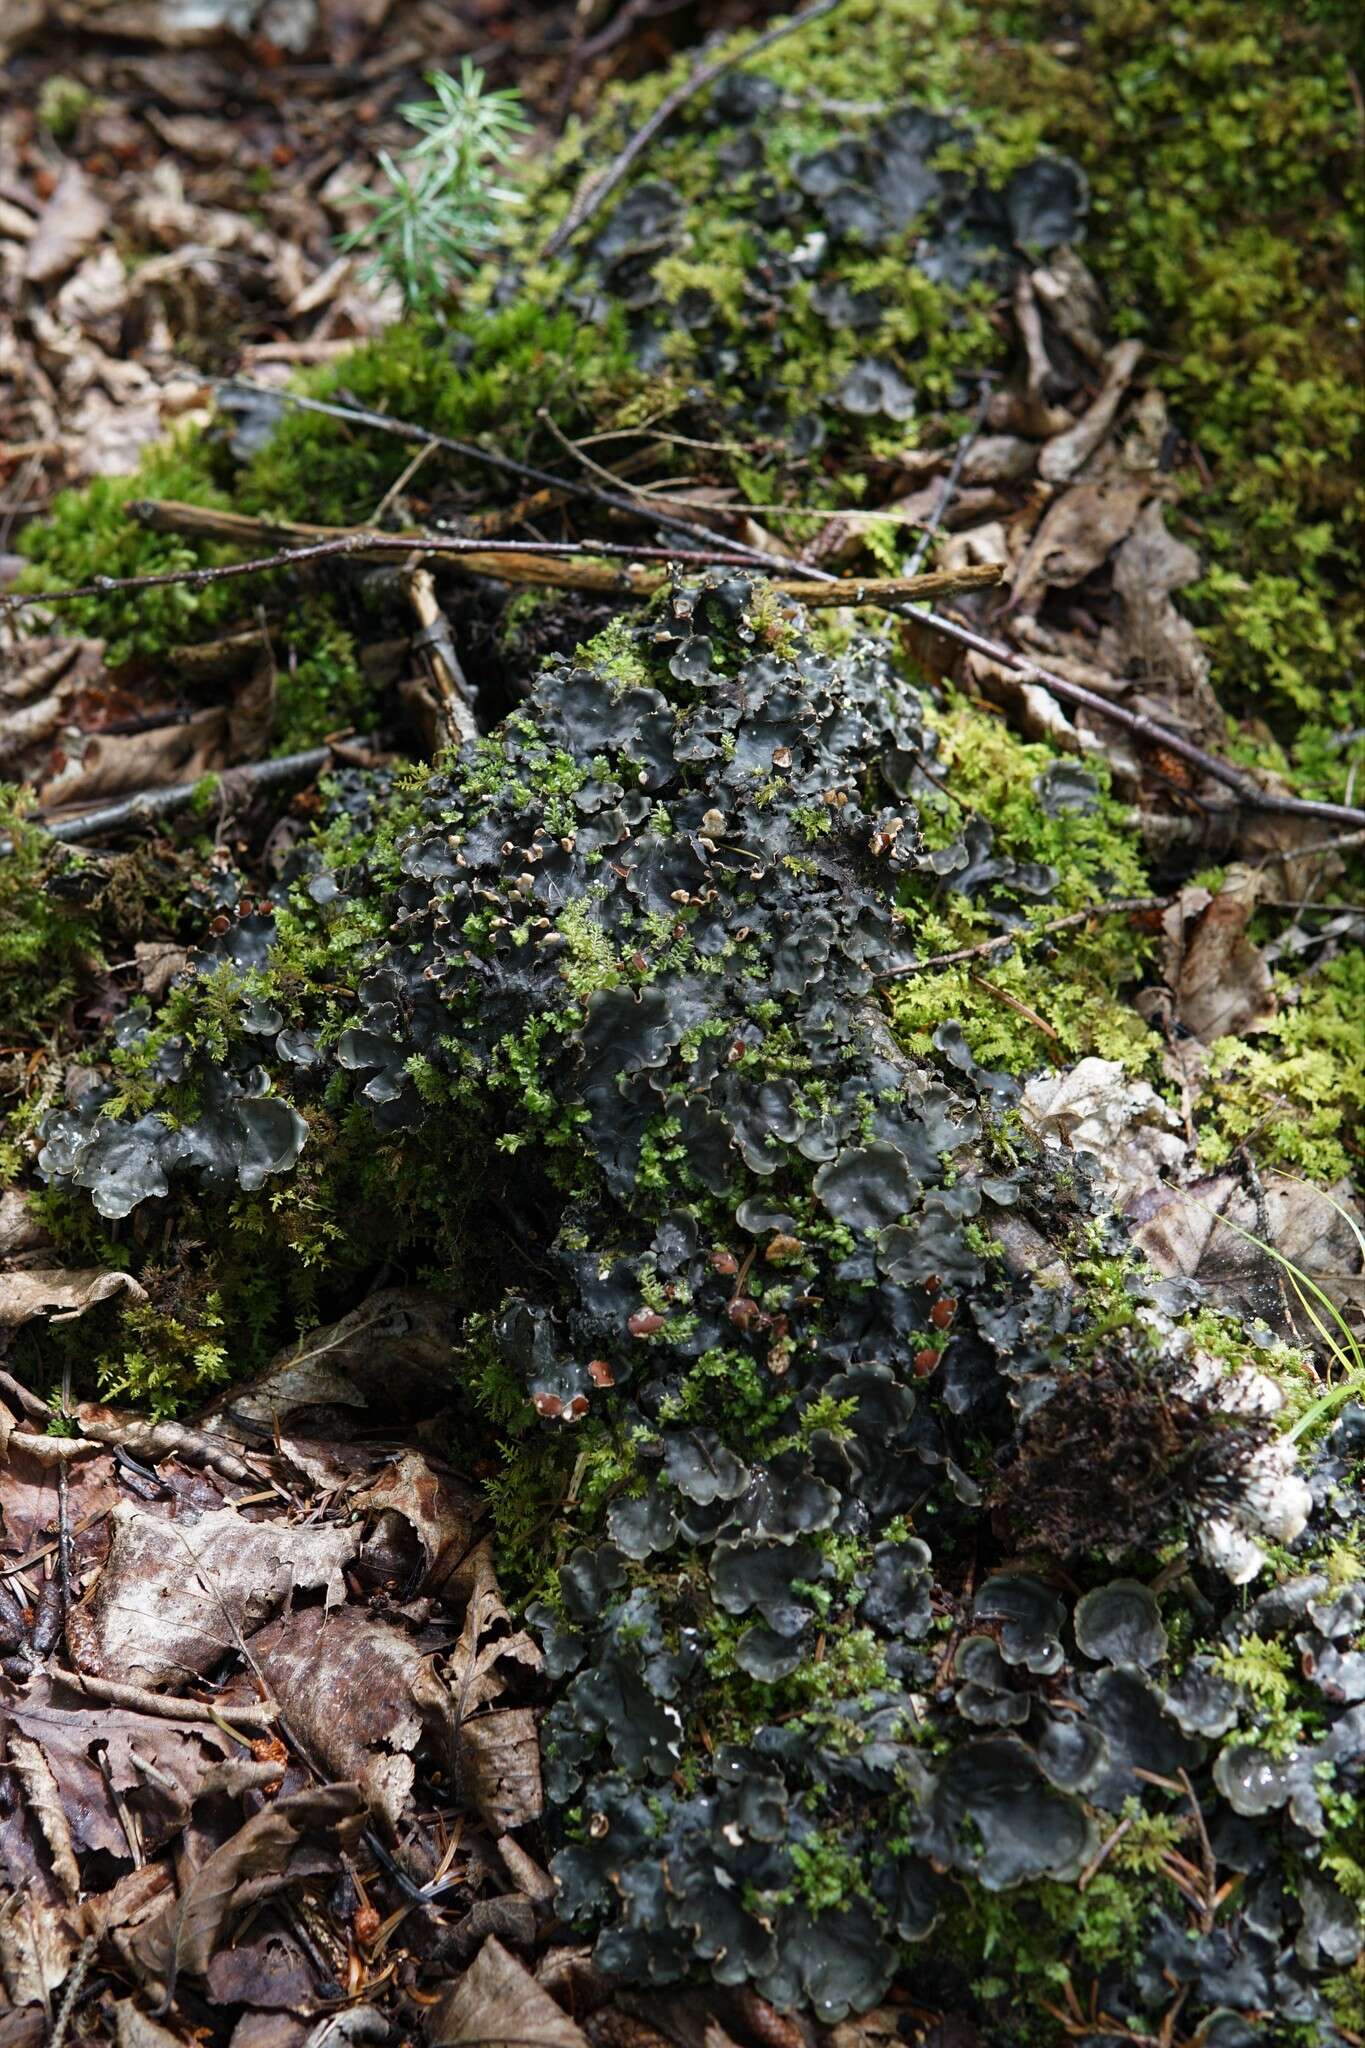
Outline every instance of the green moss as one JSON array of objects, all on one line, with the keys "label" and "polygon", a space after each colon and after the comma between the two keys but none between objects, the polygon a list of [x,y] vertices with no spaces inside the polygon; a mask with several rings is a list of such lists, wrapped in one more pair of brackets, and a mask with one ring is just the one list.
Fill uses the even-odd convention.
[{"label": "green moss", "polygon": [[223,1323],[221,1298],[212,1291],[203,1302],[193,1327],[147,1303],[129,1304],[121,1313],[116,1343],[97,1360],[99,1390],[106,1399],[128,1401],[158,1416],[171,1415],[184,1406],[205,1401],[215,1386],[231,1377],[232,1365],[221,1335]]},{"label": "green moss", "polygon": [[1365,953],[1352,949],[1302,975],[1277,974],[1278,1014],[1252,1039],[1226,1038],[1213,1043],[1198,1119],[1200,1157],[1211,1167],[1220,1164],[1245,1142],[1263,1162],[1331,1184],[1349,1172],[1360,1155],[1365,1112],[1365,1038],[1360,1025],[1365,1012]]},{"label": "green moss", "polygon": [[1213,660],[1214,686],[1227,706],[1280,722],[1302,775],[1341,793],[1344,764],[1320,751],[1324,730],[1359,722],[1349,678],[1358,671],[1365,608],[1360,595],[1361,478],[1356,460],[1362,275],[1352,240],[1362,178],[1347,15],[1333,7],[1287,10],[1267,0],[1089,0],[1068,43],[1053,41],[1046,7],[1023,4],[995,11],[1001,41],[976,40],[966,60],[980,90],[993,89],[1020,116],[1045,109],[1049,139],[1079,156],[1092,177],[1094,200],[1088,253],[1106,288],[1120,328],[1152,342],[1152,371],[1199,454],[1182,483],[1208,573],[1187,597]]},{"label": "green moss", "polygon": [[[1142,1953],[1146,1920],[1162,1888],[1158,1880],[1141,1873],[1100,1870],[1083,1892],[1069,1885],[1040,1881],[1019,1894],[992,1894],[974,1886],[955,1897],[945,1924],[931,1937],[937,1949],[954,1954],[969,1977],[974,1993],[1009,2031],[1002,2039],[1052,2048],[1057,2024],[1045,2011],[1065,2001],[1069,1989],[1088,2005],[1089,1981],[1108,1966],[1131,1970]],[[1173,1899],[1174,1887],[1167,1884],[1164,1891]]]},{"label": "green moss", "polygon": [[[1153,946],[1129,919],[1111,918],[951,967],[910,975],[888,986],[887,998],[897,1035],[908,1050],[923,1052],[938,1023],[956,1018],[974,1055],[985,1065],[1016,1073],[1035,1070],[1052,1058],[1067,1065],[1088,1054],[1122,1060],[1138,1073],[1153,1068],[1161,1042],[1133,1009],[1114,999],[1123,986],[1138,979]],[[933,847],[956,838],[973,813],[989,820],[996,850],[1020,861],[1042,862],[1055,868],[1058,882],[1048,903],[1029,910],[1027,924],[1037,927],[1111,896],[1144,895],[1150,888],[1128,817],[1109,794],[1102,766],[1092,770],[1101,790],[1095,810],[1048,814],[1035,785],[1057,756],[1046,746],[1023,742],[987,711],[953,698],[932,721],[940,739],[938,774],[954,792],[953,798],[934,791],[917,800],[926,841]],[[970,946],[992,932],[984,911],[944,892],[929,906],[918,889],[907,893],[906,918],[918,954],[929,958]]]},{"label": "green moss", "polygon": [[27,1047],[45,1036],[80,984],[99,966],[99,928],[87,905],[90,892],[83,882],[89,863],[26,822],[32,798],[12,785],[0,783],[0,838],[10,841],[10,851],[0,856],[0,1040],[13,1051],[16,1040]]}]

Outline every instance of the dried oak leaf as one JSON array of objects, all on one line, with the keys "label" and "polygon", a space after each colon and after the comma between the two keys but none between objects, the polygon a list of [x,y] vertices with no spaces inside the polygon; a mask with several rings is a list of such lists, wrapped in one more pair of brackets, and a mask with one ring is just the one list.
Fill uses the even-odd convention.
[{"label": "dried oak leaf", "polygon": [[454,1322],[450,1300],[421,1288],[379,1290],[337,1323],[314,1330],[282,1352],[259,1377],[228,1389],[197,1418],[204,1429],[252,1444],[273,1441],[277,1434],[291,1463],[334,1484],[337,1475],[329,1456],[338,1440],[347,1440],[374,1426],[375,1410],[389,1427],[409,1408],[423,1402],[449,1376]]},{"label": "dried oak leaf", "polygon": [[34,285],[51,284],[72,267],[103,233],[109,221],[109,210],[78,163],[68,159],[43,210],[25,255],[23,274],[25,282]]},{"label": "dried oak leaf", "polygon": [[95,733],[88,739],[78,758],[73,754],[64,767],[39,786],[39,799],[45,810],[74,809],[122,796],[142,788],[160,788],[194,780],[225,765],[226,755],[227,713],[216,707],[179,724],[171,724],[138,734]]},{"label": "dried oak leaf", "polygon": [[1106,562],[1111,550],[1129,536],[1143,503],[1153,494],[1151,478],[1113,469],[1101,477],[1076,483],[1050,505],[1017,568],[1011,600],[1012,611],[1035,610],[1048,587],[1073,587]]},{"label": "dried oak leaf", "polygon": [[431,2048],[452,2048],[459,2043],[478,2043],[515,2038],[520,2048],[590,2048],[582,2030],[495,1937],[490,1935],[462,1980],[431,2013],[426,2023]]},{"label": "dried oak leaf", "polygon": [[426,1567],[416,1591],[427,1594],[460,1592],[467,1596],[473,1589],[473,1535],[482,1514],[480,1500],[451,1475],[437,1470],[422,1452],[410,1448],[381,1471],[369,1488],[353,1497],[353,1506],[381,1515],[398,1517],[413,1530]]},{"label": "dried oak leaf", "polygon": [[115,2024],[115,2048],[185,2048],[181,2037],[142,2011],[131,1997],[118,2000],[113,2009]]},{"label": "dried oak leaf", "polygon": [[74,1319],[100,1303],[120,1295],[130,1302],[146,1301],[145,1290],[131,1274],[105,1269],[70,1270],[57,1268],[29,1268],[0,1274],[0,1329],[14,1329],[43,1314],[55,1323]]},{"label": "dried oak leaf", "polygon": [[35,2004],[48,2005],[50,1996],[67,1978],[79,1940],[69,1912],[38,1897],[30,1887],[16,1888],[0,1905],[0,1977],[11,2002],[16,2006]]},{"label": "dried oak leaf", "polygon": [[459,1640],[452,1651],[445,1671],[463,1721],[502,1694],[508,1675],[498,1667],[504,1664],[522,1665],[532,1672],[541,1670],[543,1655],[534,1640],[524,1631],[512,1632],[508,1612],[501,1596],[488,1539],[481,1540],[468,1560],[473,1581]]},{"label": "dried oak leaf", "polygon": [[11,1728],[8,1737],[8,1760],[18,1779],[28,1807],[43,1835],[54,1875],[69,1901],[77,1898],[81,1888],[80,1873],[70,1832],[54,1773],[46,1756],[38,1744]]},{"label": "dried oak leaf", "polygon": [[338,1783],[305,1790],[263,1808],[190,1875],[178,1899],[127,1943],[128,1958],[145,1981],[169,1985],[183,1975],[204,1977],[239,1891],[250,1880],[270,1880],[268,1884],[252,1883],[253,1898],[304,1877],[335,1873],[342,1853],[353,1845],[363,1825],[366,1802],[361,1788],[353,1783]]},{"label": "dried oak leaf", "polygon": [[503,1833],[538,1819],[544,1807],[536,1718],[528,1708],[511,1708],[494,1711],[462,1723],[458,1731],[463,1793],[493,1832]]},{"label": "dried oak leaf", "polygon": [[287,1615],[252,1639],[252,1658],[292,1727],[317,1759],[340,1777],[355,1778],[369,1802],[396,1828],[405,1812],[416,1774],[416,1755],[425,1743],[437,1768],[449,1766],[455,1731],[455,1701],[435,1670],[432,1659],[413,1638],[361,1608],[345,1607],[330,1615],[315,1607]]},{"label": "dried oak leaf", "polygon": [[267,1914],[264,1919],[253,1923],[249,1939],[218,1950],[210,1959],[206,1974],[210,2002],[222,2006],[248,2005],[259,2008],[298,2012],[317,1995],[316,1973],[294,1940],[274,1915]]},{"label": "dried oak leaf", "polygon": [[238,1747],[213,1724],[174,1723],[108,1705],[63,1706],[54,1702],[52,1682],[42,1676],[32,1682],[25,1696],[5,1702],[5,1712],[13,1727],[46,1757],[59,1791],[61,1806],[78,1856],[98,1852],[126,1862],[132,1854],[115,1806],[115,1796],[136,1813],[141,1847],[150,1854],[183,1824],[195,1799],[202,1796],[215,1768],[239,1756]]},{"label": "dried oak leaf", "polygon": [[1262,1240],[1305,1275],[1339,1307],[1359,1306],[1365,1295],[1361,1254],[1352,1223],[1361,1224],[1360,1209],[1348,1181],[1325,1191],[1289,1176],[1269,1175],[1264,1182],[1264,1212],[1258,1217],[1258,1202],[1237,1177],[1224,1173],[1186,1188],[1155,1187],[1128,1210],[1134,1241],[1161,1273],[1197,1280],[1213,1304],[1229,1315],[1261,1317],[1296,1342],[1312,1342],[1313,1333],[1281,1282],[1282,1270],[1262,1247]]},{"label": "dried oak leaf", "polygon": [[1176,1015],[1184,1028],[1207,1045],[1219,1038],[1262,1030],[1275,1015],[1277,1006],[1270,969],[1245,934],[1258,897],[1261,878],[1251,870],[1233,866],[1215,896],[1201,890],[1185,890],[1163,919],[1167,976],[1175,997]]},{"label": "dried oak leaf", "polygon": [[92,1589],[69,1615],[68,1639],[76,1668],[98,1676],[155,1689],[207,1671],[286,1606],[297,1589],[324,1587],[329,1604],[344,1598],[342,1567],[353,1559],[360,1539],[357,1529],[250,1522],[229,1507],[187,1523],[173,1521],[128,1502],[111,1511],[112,1540],[108,1558]]}]

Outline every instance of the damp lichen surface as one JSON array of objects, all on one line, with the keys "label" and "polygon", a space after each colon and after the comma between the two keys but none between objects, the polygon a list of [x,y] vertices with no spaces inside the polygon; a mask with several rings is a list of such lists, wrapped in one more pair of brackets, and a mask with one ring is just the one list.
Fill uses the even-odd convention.
[{"label": "damp lichen surface", "polygon": [[[122,1035],[145,1089],[125,1105],[92,1096],[48,1118],[42,1170],[115,1218],[150,1200],[283,1184],[308,1153],[310,1119],[358,1091],[379,1148],[505,1162],[523,1198],[504,1220],[525,1267],[469,1331],[468,1368],[505,1431],[506,1466],[494,1489],[506,1547],[548,1656],[543,1744],[561,1908],[610,1970],[666,1983],[701,1971],[831,2021],[876,2003],[897,1973],[991,2001],[1037,1976],[1035,2011],[1012,2038],[1049,2039],[1046,2000],[1061,1973],[1138,2028],[1184,1984],[1188,2016],[1279,2011],[1328,2040],[1355,1950],[1362,1722],[1358,1468],[1365,1413],[1339,1410],[1296,1466],[1233,1332],[1221,1360],[1202,1349],[1186,1292],[1143,1276],[1083,1172],[1063,1182],[1009,1122],[1018,1084],[978,1064],[950,1023],[913,1057],[889,1030],[877,978],[912,958],[909,905],[953,879],[999,929],[1056,889],[1050,866],[988,856],[990,837],[928,845],[916,805],[937,747],[923,701],[874,637],[833,657],[741,576],[712,574],[542,674],[521,713],[411,792],[409,824],[375,868],[304,854],[290,911],[238,918],[170,1020],[133,1022]],[[260,995],[284,922],[346,925],[357,994],[344,1013],[305,975]],[[1206,1548],[1213,1525],[1283,1556],[1278,1582],[1248,1599]],[[1020,1217],[1077,1260],[1085,1285],[1044,1284],[995,1241]],[[550,1541],[526,1504],[558,1499]]]},{"label": "damp lichen surface", "polygon": [[[1052,2043],[1078,2010],[1151,2038],[1172,2008],[1200,2048],[1351,2042],[1365,2025],[1361,1969],[1365,1410],[1342,1403],[1289,1446],[1280,1386],[1307,1406],[1302,1360],[1141,1267],[1083,1160],[1040,1152],[1018,1116],[1019,1075],[1093,1053],[1161,1081],[1161,1037],[1116,994],[1146,970],[1155,941],[1119,919],[1059,938],[1042,1004],[1028,953],[903,977],[916,960],[1153,885],[1131,817],[1105,783],[914,673],[896,639],[846,624],[818,631],[747,576],[686,582],[536,675],[519,650],[536,608],[502,615],[519,707],[457,760],[331,782],[326,816],[258,901],[230,874],[162,877],[198,947],[189,978],[118,1020],[96,1088],[41,1116],[42,1215],[64,1253],[138,1268],[150,1302],[121,1310],[96,1357],[103,1392],[171,1413],[256,1363],[393,1251],[460,1299],[470,1441],[500,1453],[489,1487],[503,1562],[545,1644],[544,1753],[561,1909],[610,1969],[644,1983],[710,1976],[829,2021],[876,2004],[897,1974],[911,1998],[974,2011],[990,2041]],[[981,373],[1003,362],[1013,241],[1041,251],[1081,233],[1126,326],[1152,329],[1207,474],[1191,504],[1210,567],[1192,600],[1245,754],[1340,796],[1350,772],[1329,616],[1349,569],[1339,232],[1323,219],[1313,152],[1339,170],[1345,62],[1314,24],[1215,4],[1100,6],[1061,44],[1034,6],[992,12],[857,1],[692,108],[560,264],[536,260],[585,165],[619,144],[669,81],[618,98],[542,177],[505,271],[450,322],[412,322],[303,385],[562,467],[561,434],[610,429],[651,449],[656,474],[720,483],[790,542],[875,495],[895,453],[966,425]],[[141,495],[335,522],[370,519],[412,450],[283,408],[245,461],[222,429],[156,453],[139,476],[69,497],[28,542],[35,575],[74,582],[231,556],[141,529],[124,508]],[[1359,1143],[1358,960],[1319,973],[1265,1032],[1212,1047],[1220,1091],[1200,1143],[1335,1180]],[[369,709],[359,649],[394,623],[382,577],[307,587],[281,575],[260,593],[297,652],[275,742],[285,750]],[[109,922],[82,862],[20,835],[22,1028],[45,1035]],[[74,619],[130,664],[157,662],[238,622],[228,586],[91,599]],[[489,489],[476,463],[430,463],[432,516],[472,517]],[[163,1272],[147,1220],[171,1214],[191,1251]],[[895,567],[904,535],[867,523],[863,545]],[[59,960],[39,1012],[33,964],[51,943]],[[1212,227],[1247,187],[1231,237]]]}]

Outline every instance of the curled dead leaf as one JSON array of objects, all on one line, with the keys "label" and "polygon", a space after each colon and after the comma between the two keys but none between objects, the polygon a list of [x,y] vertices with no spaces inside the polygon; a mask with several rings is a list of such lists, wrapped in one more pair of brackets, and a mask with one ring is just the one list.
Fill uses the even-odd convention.
[{"label": "curled dead leaf", "polygon": [[490,1935],[458,1985],[433,2010],[428,2021],[428,2038],[433,2048],[453,2048],[460,2043],[483,2043],[515,2036],[519,2048],[589,2048],[584,2032],[495,1937]]},{"label": "curled dead leaf", "polygon": [[103,1269],[71,1270],[56,1268],[29,1268],[0,1274],[0,1329],[14,1329],[42,1314],[54,1322],[63,1322],[81,1316],[96,1304],[121,1296],[127,1301],[146,1301],[146,1291],[131,1274]]},{"label": "curled dead leaf", "polygon": [[241,1888],[250,1880],[271,1879],[274,1884],[253,1886],[253,1898],[307,1876],[330,1875],[340,1867],[340,1855],[354,1843],[364,1822],[365,1800],[357,1784],[339,1783],[306,1789],[262,1809],[189,1875],[178,1898],[153,1921],[135,1933],[127,1945],[128,1957],[145,1981],[171,1988],[180,1976],[204,1976]]},{"label": "curled dead leaf", "polygon": [[112,1538],[108,1559],[89,1594],[71,1611],[67,1632],[74,1664],[84,1672],[154,1689],[209,1671],[244,1638],[276,1616],[299,1588],[324,1588],[329,1604],[344,1598],[342,1567],[353,1559],[359,1539],[356,1529],[250,1522],[229,1507],[182,1524],[133,1503],[120,1503],[110,1515]]}]

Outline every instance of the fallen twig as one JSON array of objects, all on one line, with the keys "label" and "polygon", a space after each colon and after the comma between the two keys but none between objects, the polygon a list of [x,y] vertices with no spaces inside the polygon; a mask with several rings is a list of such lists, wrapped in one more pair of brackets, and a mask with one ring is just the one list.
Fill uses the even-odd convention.
[{"label": "fallen twig", "polygon": [[[202,781],[176,784],[159,790],[143,791],[68,820],[49,822],[40,817],[30,817],[25,824],[67,844],[96,838],[105,833],[171,815],[187,806],[202,787]],[[216,778],[226,792],[239,787],[257,790],[306,779],[319,772],[338,757],[336,747],[325,745],[292,755],[283,756],[226,771]],[[0,841],[0,856],[13,851],[12,840]]]},{"label": "fallen twig", "polygon": [[438,717],[447,744],[457,746],[473,740],[479,735],[467,684],[455,647],[449,622],[436,597],[434,581],[428,568],[416,567],[408,580],[411,605],[422,629],[414,644],[425,657],[438,699]]},{"label": "fallen twig", "polygon": [[47,2039],[46,2048],[62,2048],[99,1948],[99,1937],[93,1934],[85,1937],[66,1982],[64,1993]]},{"label": "fallen twig", "polygon": [[976,960],[1020,942],[1038,940],[1060,931],[1078,927],[1098,918],[1127,914],[1136,915],[1167,909],[1175,899],[1173,895],[1110,899],[1035,926],[1026,926],[951,952],[932,956],[903,967],[889,970],[877,979],[885,981],[900,979]]},{"label": "fallen twig", "polygon": [[906,565],[906,575],[913,575],[919,570],[935,535],[951,504],[963,472],[967,456],[978,438],[986,420],[990,397],[989,385],[982,380],[977,409],[969,426],[960,438],[950,467],[946,475],[929,519],[921,529],[912,554]]},{"label": "fallen twig", "polygon": [[[915,608],[909,613],[919,624],[993,660],[1025,681],[1038,681],[1058,699],[1089,710],[1152,747],[1165,749],[1231,789],[1245,808],[1309,817],[1350,827],[1365,827],[1365,809],[1279,795],[1250,782],[1239,770],[1191,742],[1173,728],[1145,714],[1134,713],[1032,661],[1007,646],[932,610]],[[411,441],[428,441],[503,472],[527,478],[571,496],[586,497],[696,541],[709,542],[712,537],[705,527],[585,480],[571,480],[472,443],[441,435],[368,409],[304,397],[300,394],[269,392],[272,396],[320,414],[370,426]],[[791,563],[770,551],[732,540],[727,552],[771,573],[788,571]],[[841,581],[830,572],[810,570],[811,579],[831,584]]]},{"label": "fallen twig", "polygon": [[[410,560],[450,557],[456,569],[520,585],[581,589],[612,597],[647,598],[666,585],[667,573],[632,566],[642,556],[703,566],[745,566],[749,552],[722,542],[709,549],[682,550],[595,543],[589,551],[573,543],[492,543],[418,533],[390,534],[363,529],[311,529],[168,501],[144,501],[130,509],[156,530],[242,543],[286,532],[315,537],[242,562],[123,578],[98,578],[89,584],[0,599],[0,606],[56,605],[73,600],[175,586],[198,587],[339,557]],[[851,579],[772,578],[776,591],[808,606],[861,605],[895,608],[902,603],[988,587],[1000,581],[1004,571],[993,564],[907,577]],[[591,557],[605,554],[630,558],[619,571]],[[652,518],[651,506],[634,508]]]},{"label": "fallen twig", "polygon": [[[246,545],[276,542],[299,543],[240,568],[277,568],[317,558],[323,549],[379,558],[453,557],[453,568],[518,584],[585,589],[607,595],[647,597],[665,585],[668,572],[626,568],[617,572],[593,556],[656,557],[668,563],[689,562],[709,566],[735,566],[744,560],[744,551],[720,542],[711,549],[680,550],[595,542],[588,548],[573,544],[474,543],[412,530],[393,535],[368,529],[339,529],[256,518],[175,501],[146,500],[129,507],[139,521],[155,530]],[[774,589],[806,606],[853,605],[888,606],[989,587],[1002,580],[1003,570],[992,564],[918,575],[828,580],[816,574],[772,578]],[[132,587],[134,578],[123,584],[102,584],[102,590]],[[636,509],[651,517],[654,508],[642,502]],[[223,573],[180,571],[176,580],[200,573]]]},{"label": "fallen twig", "polygon": [[170,1696],[139,1687],[102,1679],[55,1665],[50,1674],[55,1681],[100,1703],[128,1709],[171,1722],[212,1724],[219,1719],[255,1727],[272,1728],[278,1720],[278,1707],[270,1700],[232,1704]]},{"label": "fallen twig", "polygon": [[564,220],[547,241],[541,253],[541,261],[552,260],[607,201],[635,163],[683,105],[711,86],[738,64],[748,61],[780,40],[834,10],[840,0],[813,0],[805,9],[773,25],[748,46],[701,64],[665,99],[605,170],[577,195]]}]

